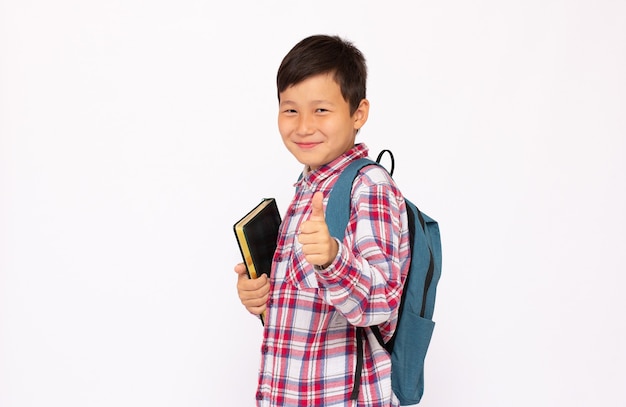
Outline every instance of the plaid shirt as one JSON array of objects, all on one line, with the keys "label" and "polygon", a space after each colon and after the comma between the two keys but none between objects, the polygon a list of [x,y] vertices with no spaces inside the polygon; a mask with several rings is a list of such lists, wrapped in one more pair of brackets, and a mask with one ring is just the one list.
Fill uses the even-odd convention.
[{"label": "plaid shirt", "polygon": [[336,258],[325,270],[316,269],[305,260],[297,236],[300,224],[310,216],[313,192],[323,191],[327,203],[328,194],[341,171],[354,159],[367,156],[368,148],[360,143],[344,155],[312,172],[305,172],[296,185],[296,192],[282,223],[272,269],[270,297],[267,306],[256,406],[326,406],[390,407],[399,405],[391,389],[391,364],[389,355],[379,344],[369,329],[364,340],[364,358],[358,400],[349,400],[354,383],[357,351],[356,326],[379,325],[382,335],[388,339],[395,328],[403,281],[408,269],[410,253],[406,209],[403,197],[386,171],[376,166],[365,167],[353,185],[351,217]]}]

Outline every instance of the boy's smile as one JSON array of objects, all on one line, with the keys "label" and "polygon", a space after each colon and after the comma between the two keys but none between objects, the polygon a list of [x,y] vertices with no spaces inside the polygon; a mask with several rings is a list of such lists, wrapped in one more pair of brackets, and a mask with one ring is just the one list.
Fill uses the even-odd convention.
[{"label": "boy's smile", "polygon": [[354,146],[357,130],[361,128],[367,120],[369,109],[369,102],[364,98],[351,116],[350,111],[350,106],[341,93],[340,85],[335,81],[332,72],[313,76],[289,87],[280,93],[278,125],[284,144],[297,160],[315,170],[321,166],[334,160]]}]

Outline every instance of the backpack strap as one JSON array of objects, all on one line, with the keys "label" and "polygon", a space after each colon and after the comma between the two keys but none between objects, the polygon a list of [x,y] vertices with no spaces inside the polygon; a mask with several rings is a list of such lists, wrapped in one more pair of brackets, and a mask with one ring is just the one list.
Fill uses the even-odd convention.
[{"label": "backpack strap", "polygon": [[362,168],[369,165],[379,165],[375,162],[366,158],[360,158],[349,164],[341,173],[338,179],[334,185],[329,196],[326,208],[332,208],[332,211],[326,211],[325,219],[329,229],[330,235],[342,241],[349,221],[351,210],[351,194],[354,181],[357,175]]},{"label": "backpack strap", "polygon": [[354,382],[353,387],[350,398],[352,400],[357,400],[359,392],[361,378],[363,366],[363,356],[364,352],[363,347],[364,329],[361,327],[356,327],[357,361],[355,369]]},{"label": "backpack strap", "polygon": [[344,234],[349,221],[351,209],[351,195],[353,184],[360,170],[366,166],[371,165],[377,165],[383,167],[380,163],[382,158],[385,153],[389,155],[391,162],[391,169],[387,171],[392,177],[395,167],[395,162],[393,154],[390,150],[386,149],[380,152],[375,161],[365,158],[361,158],[353,161],[342,171],[339,178],[334,185],[328,200],[327,207],[333,208],[333,211],[325,214],[331,236],[338,238],[339,240],[343,240]]}]

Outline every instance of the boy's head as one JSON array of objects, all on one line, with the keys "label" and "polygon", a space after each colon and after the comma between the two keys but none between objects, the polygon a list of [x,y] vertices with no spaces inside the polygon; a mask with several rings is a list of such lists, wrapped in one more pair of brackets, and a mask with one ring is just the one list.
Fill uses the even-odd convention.
[{"label": "boy's head", "polygon": [[332,161],[350,150],[354,145],[357,133],[367,120],[369,109],[369,103],[365,96],[366,68],[364,57],[355,47],[337,37],[321,36],[313,36],[302,40],[286,55],[278,71],[277,80],[279,107],[278,125],[284,144],[297,160],[314,170]]},{"label": "boy's head", "polygon": [[328,73],[332,75],[339,86],[343,97],[350,104],[350,114],[354,113],[362,100],[366,98],[366,91],[367,69],[365,59],[361,52],[352,44],[336,36],[314,35],[304,39],[294,46],[284,58],[278,70],[277,77],[277,86],[279,102],[281,93],[290,86],[295,85],[312,76]]}]

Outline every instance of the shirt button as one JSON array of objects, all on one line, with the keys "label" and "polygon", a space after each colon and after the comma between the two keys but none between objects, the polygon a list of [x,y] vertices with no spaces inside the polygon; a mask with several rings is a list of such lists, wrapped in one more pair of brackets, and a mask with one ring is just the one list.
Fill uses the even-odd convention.
[{"label": "shirt button", "polygon": [[267,302],[267,306],[270,307],[273,305],[273,299],[271,298],[269,298]]},{"label": "shirt button", "polygon": [[263,395],[260,391],[256,393],[256,398],[257,400],[261,400],[263,399]]},{"label": "shirt button", "polygon": [[261,351],[263,355],[264,353],[264,355],[268,353],[269,347],[267,345],[263,345]]},{"label": "shirt button", "polygon": [[276,257],[276,261],[278,262],[282,262],[283,259],[281,255],[280,255]]}]

